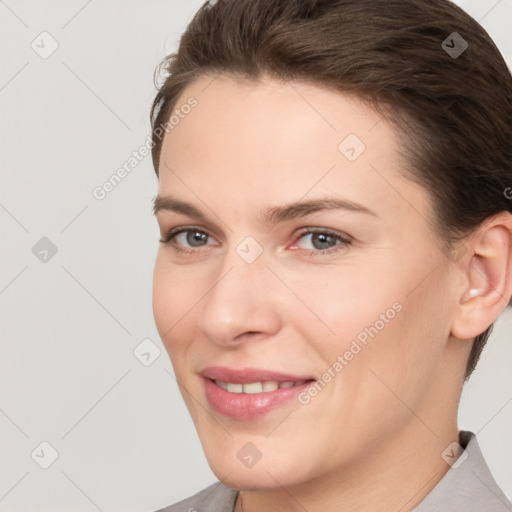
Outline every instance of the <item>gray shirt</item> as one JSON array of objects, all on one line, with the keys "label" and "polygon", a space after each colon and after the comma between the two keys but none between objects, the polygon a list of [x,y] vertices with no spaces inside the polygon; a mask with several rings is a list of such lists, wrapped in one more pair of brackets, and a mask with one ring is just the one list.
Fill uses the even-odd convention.
[{"label": "gray shirt", "polygon": [[[459,431],[459,442],[464,451],[458,458],[460,464],[454,464],[425,498],[414,508],[412,512],[508,512],[512,511],[512,505],[494,479],[484,459],[474,433],[467,431]],[[238,495],[238,491],[229,488],[220,482],[216,482],[190,497],[177,503],[155,512],[233,512]]]}]

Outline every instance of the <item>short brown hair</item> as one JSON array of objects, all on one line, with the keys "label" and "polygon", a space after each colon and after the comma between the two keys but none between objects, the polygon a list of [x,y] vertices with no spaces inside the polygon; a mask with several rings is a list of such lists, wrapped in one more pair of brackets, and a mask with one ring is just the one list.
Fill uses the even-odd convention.
[{"label": "short brown hair", "polygon": [[[401,152],[410,164],[411,178],[425,187],[434,200],[435,229],[449,249],[490,216],[512,209],[512,199],[505,192],[512,184],[512,76],[502,56],[487,32],[463,10],[448,0],[220,0],[203,4],[182,36],[178,50],[165,58],[156,70],[155,77],[164,69],[167,75],[154,100],[150,114],[153,132],[152,160],[157,177],[163,136],[156,129],[168,121],[181,92],[196,79],[205,75],[224,73],[255,81],[265,75],[284,80],[300,79],[359,97],[385,115],[403,134]],[[492,325],[475,338],[466,368],[466,380],[471,375],[492,329]],[[448,50],[457,44],[462,50],[467,42],[467,48],[459,55]]]}]

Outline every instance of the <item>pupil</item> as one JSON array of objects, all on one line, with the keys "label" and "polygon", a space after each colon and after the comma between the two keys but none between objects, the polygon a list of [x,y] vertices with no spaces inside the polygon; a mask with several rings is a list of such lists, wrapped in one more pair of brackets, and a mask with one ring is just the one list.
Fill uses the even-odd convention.
[{"label": "pupil", "polygon": [[[332,236],[327,234],[317,233],[318,234],[313,234],[312,241],[313,241],[313,245],[318,249],[324,249],[332,247],[331,243],[330,245],[328,240],[332,239]],[[314,242],[319,240],[320,246]]]},{"label": "pupil", "polygon": [[194,232],[189,232],[187,235],[187,242],[192,246],[200,246],[206,239],[206,234],[198,231]]}]

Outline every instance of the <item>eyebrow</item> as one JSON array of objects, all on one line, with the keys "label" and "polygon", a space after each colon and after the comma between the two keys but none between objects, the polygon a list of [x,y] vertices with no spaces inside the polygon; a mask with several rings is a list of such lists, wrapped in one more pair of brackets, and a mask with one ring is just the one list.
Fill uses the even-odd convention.
[{"label": "eyebrow", "polygon": [[[285,221],[306,216],[320,211],[329,210],[342,210],[366,214],[371,216],[378,217],[377,214],[368,208],[358,203],[340,198],[331,197],[304,201],[299,201],[281,206],[270,207],[261,214],[264,222],[271,224]],[[153,212],[155,216],[161,211],[170,211],[192,217],[204,222],[208,221],[207,217],[200,209],[189,203],[180,200],[172,196],[157,196],[154,201]]]}]

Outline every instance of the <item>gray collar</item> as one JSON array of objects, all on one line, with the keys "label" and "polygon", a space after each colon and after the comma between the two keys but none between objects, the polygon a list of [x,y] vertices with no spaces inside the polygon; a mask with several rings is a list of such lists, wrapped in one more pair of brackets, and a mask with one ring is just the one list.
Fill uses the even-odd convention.
[{"label": "gray collar", "polygon": [[427,496],[414,508],[412,512],[431,512],[435,511],[452,512],[508,512],[512,511],[512,505],[494,479],[486,463],[474,433],[467,431],[459,431],[459,444],[464,450],[454,464]]}]

